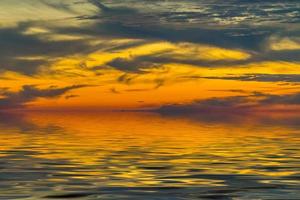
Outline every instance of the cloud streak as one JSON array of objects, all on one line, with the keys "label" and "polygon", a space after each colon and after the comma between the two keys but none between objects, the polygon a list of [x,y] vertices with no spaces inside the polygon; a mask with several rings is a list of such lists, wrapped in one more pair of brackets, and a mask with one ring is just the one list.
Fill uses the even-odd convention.
[{"label": "cloud streak", "polygon": [[257,110],[267,110],[271,107],[280,105],[282,110],[289,110],[289,106],[300,106],[300,93],[291,94],[285,95],[278,95],[264,94],[259,92],[255,92],[250,95],[235,96],[218,98],[211,98],[203,100],[194,101],[190,103],[176,104],[167,105],[163,106],[156,110],[157,112],[169,114],[201,113],[209,113],[213,112],[226,113],[244,113],[251,112]]},{"label": "cloud streak", "polygon": [[199,76],[191,77],[196,79],[199,78],[212,79],[231,80],[248,81],[267,82],[285,82],[296,83],[300,83],[300,74],[243,74],[245,75],[235,76],[219,76],[221,77],[211,76],[203,77]]},{"label": "cloud streak", "polygon": [[27,104],[33,102],[39,98],[56,98],[61,96],[72,90],[81,88],[86,87],[88,87],[88,85],[75,85],[59,88],[54,87],[50,87],[45,89],[40,89],[32,85],[24,85],[20,91],[16,92],[12,92],[7,89],[2,89],[0,92],[1,97],[0,98],[0,109],[4,110],[6,109],[10,109],[25,108]]}]

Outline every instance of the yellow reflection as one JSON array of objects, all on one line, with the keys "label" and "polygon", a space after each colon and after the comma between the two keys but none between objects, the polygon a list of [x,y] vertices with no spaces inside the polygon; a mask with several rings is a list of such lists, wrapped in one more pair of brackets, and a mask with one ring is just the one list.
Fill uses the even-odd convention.
[{"label": "yellow reflection", "polygon": [[[72,112],[68,113],[37,112],[25,114],[23,121],[16,121],[12,128],[9,124],[1,123],[2,129],[7,134],[0,134],[2,158],[23,148],[36,152],[30,157],[43,161],[64,162],[66,166],[79,167],[78,171],[67,171],[63,170],[59,173],[78,179],[97,179],[115,177],[115,184],[133,185],[160,185],[163,180],[172,179],[172,175],[182,177],[179,184],[188,185],[225,185],[214,178],[190,178],[189,176],[194,174],[213,174],[260,175],[268,177],[280,176],[289,176],[297,173],[294,169],[294,158],[299,157],[299,140],[297,140],[297,131],[287,124],[282,123],[284,118],[273,115],[274,119],[265,116],[257,115],[242,118],[246,121],[241,120],[241,116],[228,116],[224,118],[207,118],[207,116],[191,118],[166,117],[148,113],[100,113]],[[272,126],[261,124],[262,121],[271,123]],[[238,119],[240,126],[235,125]],[[169,176],[164,179],[160,176]],[[291,152],[293,156],[289,157]]]}]

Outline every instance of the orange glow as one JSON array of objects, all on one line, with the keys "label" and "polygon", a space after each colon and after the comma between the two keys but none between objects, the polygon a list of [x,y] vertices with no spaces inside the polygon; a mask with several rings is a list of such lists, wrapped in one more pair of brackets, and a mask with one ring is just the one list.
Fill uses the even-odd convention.
[{"label": "orange glow", "polygon": [[[210,60],[215,59],[235,59],[237,60],[247,58],[248,54],[234,50],[228,50],[215,47],[187,44],[180,44],[176,45],[165,42],[157,42],[159,43],[147,44],[130,48],[119,52],[105,53],[100,51],[91,54],[86,57],[72,57],[60,59],[54,62],[50,68],[41,69],[40,73],[32,77],[29,77],[11,72],[7,72],[2,76],[6,78],[0,81],[2,87],[9,87],[12,91],[17,91],[24,85],[35,85],[40,88],[46,88],[52,86],[61,87],[83,83],[91,86],[72,91],[69,95],[73,95],[74,98],[65,98],[66,95],[58,98],[51,98],[47,99],[41,98],[28,104],[30,109],[52,109],[56,108],[63,109],[81,109],[85,108],[114,109],[129,109],[156,107],[167,104],[191,102],[195,100],[207,99],[214,97],[224,97],[237,95],[231,91],[232,89],[239,90],[244,90],[249,93],[254,92],[261,92],[280,95],[294,93],[300,91],[298,85],[269,82],[246,81],[219,79],[208,79],[200,77],[237,77],[252,73],[263,74],[299,74],[299,64],[286,62],[262,62],[231,66],[208,67],[174,63],[175,64],[164,64],[157,68],[145,68],[140,72],[123,72],[113,68],[105,66],[105,63],[117,58],[129,59],[130,60],[140,56],[163,52],[172,52],[171,57],[181,59],[194,59],[197,55],[204,59]],[[120,81],[122,76],[125,80]],[[202,51],[207,53],[202,55]]]}]

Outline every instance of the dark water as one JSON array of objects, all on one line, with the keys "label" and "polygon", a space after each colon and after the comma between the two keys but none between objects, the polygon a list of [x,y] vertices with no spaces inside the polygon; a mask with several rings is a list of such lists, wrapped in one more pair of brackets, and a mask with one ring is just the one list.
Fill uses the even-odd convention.
[{"label": "dark water", "polygon": [[143,113],[40,113],[22,114],[0,114],[0,199],[144,199],[171,200],[188,199],[300,199],[300,125],[298,115],[291,117],[273,117],[209,116],[183,117],[165,116]]}]

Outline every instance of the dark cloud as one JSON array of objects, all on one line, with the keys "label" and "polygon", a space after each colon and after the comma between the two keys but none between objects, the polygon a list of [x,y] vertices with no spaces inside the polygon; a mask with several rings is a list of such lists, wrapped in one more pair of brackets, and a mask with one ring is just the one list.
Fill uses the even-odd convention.
[{"label": "dark cloud", "polygon": [[43,4],[55,9],[56,10],[60,10],[68,12],[71,12],[72,14],[73,11],[69,4],[65,2],[60,1],[50,2],[46,0],[40,0]]},{"label": "dark cloud", "polygon": [[24,85],[20,91],[16,92],[12,92],[7,89],[2,89],[0,92],[1,97],[0,98],[0,109],[7,109],[22,108],[27,106],[25,105],[34,101],[39,98],[54,98],[59,97],[72,90],[81,88],[86,87],[88,87],[88,85],[77,85],[69,86],[61,88],[51,87],[44,89],[39,89],[36,87],[32,85]]},{"label": "dark cloud", "polygon": [[[156,67],[160,67],[161,65],[174,63],[179,64],[184,64],[212,68],[228,66],[231,67],[234,65],[243,65],[256,62],[269,61],[279,60],[284,61],[292,62],[300,60],[300,51],[281,51],[282,53],[277,52],[272,52],[264,54],[258,54],[257,52],[249,51],[244,51],[244,53],[248,53],[249,57],[244,59],[231,59],[226,57],[222,58],[209,59],[201,58],[201,47],[199,47],[199,56],[197,57],[194,52],[187,53],[183,56],[171,50],[167,50],[156,53],[146,55],[138,56],[133,56],[129,58],[116,58],[106,63],[107,65],[122,71],[129,72],[143,72],[144,69]],[[299,75],[295,74],[293,75],[273,75],[273,78],[278,80],[283,79],[293,81],[291,80],[296,80]],[[257,75],[257,80],[262,79],[267,79],[269,76],[271,81],[272,75],[268,76],[267,74],[263,75]],[[240,79],[254,78],[255,74],[247,74]],[[237,51],[241,51],[241,49],[234,49]],[[229,77],[227,79],[234,78],[236,77]],[[204,55],[207,52],[203,52]],[[284,52],[290,52],[285,54]]]},{"label": "dark cloud", "polygon": [[118,82],[128,84],[128,85],[131,84],[132,81],[137,77],[139,76],[137,75],[130,75],[127,73],[124,74],[117,78],[117,80]]},{"label": "dark cloud", "polygon": [[120,94],[120,92],[115,88],[111,88],[110,91],[111,93],[116,94]]},{"label": "dark cloud", "polygon": [[[289,50],[273,51],[268,49],[269,44],[268,39],[275,33],[279,32],[284,35],[289,33],[282,29],[275,27],[253,27],[246,25],[241,28],[237,27],[216,29],[201,27],[186,27],[178,28],[181,26],[176,27],[159,24],[150,25],[144,24],[137,26],[126,25],[121,22],[104,22],[100,21],[93,24],[92,26],[83,28],[61,28],[57,31],[64,34],[85,35],[90,35],[96,37],[100,36],[112,40],[122,38],[141,39],[145,41],[166,41],[174,43],[186,42],[199,44],[203,44],[230,49],[241,50],[249,53],[251,57],[247,59],[243,60],[218,59],[214,60],[197,59],[192,56],[184,58],[177,57],[171,52],[163,52],[156,54],[151,54],[128,59],[118,58],[109,62],[108,64],[118,69],[126,71],[140,71],[139,68],[144,68],[153,67],[160,64],[170,63],[189,64],[197,66],[206,66],[210,67],[225,66],[230,66],[240,64],[245,64],[264,61],[279,61],[298,62],[300,58],[300,50]],[[138,42],[132,45],[135,46],[140,44]],[[118,50],[119,46],[111,50]],[[106,51],[112,51],[108,49]]]},{"label": "dark cloud", "polygon": [[[37,72],[40,66],[50,64],[53,58],[79,54],[83,54],[101,49],[105,51],[116,51],[139,45],[149,41],[160,40],[175,42],[186,42],[206,44],[232,49],[243,49],[247,51],[255,52],[252,58],[245,61],[234,61],[236,63],[271,60],[299,61],[299,50],[278,51],[265,50],[270,37],[274,35],[281,37],[299,37],[300,28],[297,24],[300,18],[298,1],[289,0],[284,2],[271,0],[261,1],[232,0],[226,1],[213,0],[208,2],[203,0],[183,1],[179,0],[163,1],[153,1],[149,2],[144,0],[114,1],[85,0],[65,2],[60,0],[49,1],[40,1],[48,7],[71,14],[69,19],[63,23],[65,19],[58,19],[59,26],[44,20],[39,21],[39,26],[48,28],[50,34],[61,34],[72,36],[89,37],[90,39],[59,41],[45,39],[38,34],[27,35],[23,32],[36,25],[36,21],[19,22],[17,27],[9,28],[0,28],[0,57],[1,61],[0,71],[11,70],[27,74],[33,74]],[[218,61],[212,62],[190,59],[176,59],[171,55],[150,55],[132,60],[122,60],[121,58],[111,61],[110,65],[125,71],[137,71],[141,68],[155,64],[175,62],[188,64],[214,66],[222,63]],[[91,45],[90,41],[100,38],[110,40],[125,38],[142,39],[142,41],[109,47],[109,44]],[[88,10],[85,6],[81,7],[86,10],[82,16],[74,9],[72,5],[87,5],[93,6],[97,9]],[[24,57],[36,57],[42,55],[42,59],[24,59]],[[230,62],[223,61],[223,65],[231,65],[233,61]],[[79,26],[70,25],[78,22]]]},{"label": "dark cloud", "polygon": [[[91,48],[85,41],[81,40],[57,41],[46,40],[36,35],[27,35],[23,33],[32,25],[28,24],[21,24],[17,27],[9,28],[4,28],[0,29],[0,57],[1,61],[0,66],[0,71],[8,70],[15,71],[26,74],[32,74],[36,73],[38,69],[41,65],[49,63],[52,59],[63,56],[71,55],[77,53],[84,53]],[[41,57],[43,58],[32,59],[32,57]]]},{"label": "dark cloud", "polygon": [[[210,61],[188,58],[177,59],[172,54],[158,55],[149,55],[128,59],[118,58],[108,63],[120,70],[139,72],[139,68],[150,67],[154,64],[169,63],[178,63],[209,66],[240,64],[262,61],[278,60],[291,61],[299,61],[300,53],[298,50],[289,50],[273,51],[268,49],[268,40],[271,36],[276,35],[281,37],[288,36],[295,36],[299,35],[299,28],[287,30],[282,22],[285,13],[291,22],[295,18],[288,17],[290,13],[298,13],[295,8],[295,1],[287,1],[283,8],[280,2],[267,1],[261,2],[257,5],[247,1],[235,1],[221,2],[215,1],[208,3],[201,1],[190,1],[193,3],[187,3],[179,1],[168,1],[165,6],[175,7],[181,3],[180,9],[183,9],[195,6],[207,6],[206,11],[192,11],[194,18],[189,15],[188,11],[180,12],[167,10],[157,11],[157,7],[160,3],[153,5],[147,5],[150,11],[137,6],[138,2],[131,1],[126,4],[119,3],[109,3],[110,7],[104,5],[103,0],[100,11],[104,7],[105,11],[93,16],[94,24],[90,27],[83,29],[82,28],[60,29],[64,33],[70,33],[100,35],[104,37],[117,38],[137,38],[151,40],[163,40],[173,42],[186,42],[206,44],[232,49],[242,49],[253,52],[253,56],[249,59],[236,61],[228,61],[224,60],[214,61]],[[211,19],[215,19],[218,11],[222,12],[219,19],[228,22],[233,22],[228,25],[217,24],[215,21],[213,26],[209,26]],[[172,20],[177,17],[167,18],[171,15],[178,15],[177,19],[182,18],[186,18],[182,22],[174,24]],[[205,25],[200,26],[198,23],[190,23],[192,19],[196,19]],[[235,18],[244,17],[248,18],[247,20],[243,19],[244,24]],[[210,17],[204,18],[202,12],[205,12]],[[264,21],[270,21],[270,23],[262,24],[258,23]],[[277,14],[270,15],[274,10]],[[94,0],[94,4],[100,1]],[[282,12],[277,13],[282,8]],[[152,15],[148,13],[152,11]],[[276,6],[272,4],[276,3]]]},{"label": "dark cloud", "polygon": [[140,72],[140,73],[144,71],[144,69],[151,68],[159,67],[165,64],[174,64],[172,63],[181,64],[185,64],[198,66],[205,67],[214,67],[230,65],[236,64],[240,64],[249,62],[249,59],[241,60],[233,60],[224,58],[224,59],[209,60],[202,58],[200,52],[200,58],[195,58],[195,54],[189,54],[187,53],[183,56],[174,52],[170,50],[160,52],[141,56],[137,56],[129,58],[122,58],[120,57],[112,60],[106,63],[109,66],[122,71],[127,72]]},{"label": "dark cloud", "polygon": [[[260,8],[260,4],[249,4],[249,2],[241,2],[242,5],[238,6],[238,2],[233,1],[223,2],[214,1],[210,3],[202,1],[192,1],[189,3],[181,1],[170,1],[162,3],[160,2],[150,3],[142,1],[130,1],[125,4],[109,2],[109,6],[104,5],[104,3],[96,0],[91,0],[93,4],[100,8],[100,12],[95,15],[81,17],[79,20],[92,20],[94,23],[89,27],[61,28],[57,31],[68,34],[82,34],[93,35],[114,38],[135,38],[164,40],[174,42],[188,42],[208,44],[229,48],[240,48],[254,50],[260,50],[262,46],[270,36],[275,34],[282,35],[299,35],[299,29],[291,30],[287,31],[281,23],[282,18],[293,20],[295,19],[289,16],[290,12],[294,13],[297,12],[294,6],[295,2],[285,2],[286,6],[290,11],[286,11],[277,15],[270,16],[266,11],[259,14],[259,10],[264,9],[273,11],[271,8],[278,10],[278,6],[273,6],[274,2],[267,2],[261,3],[263,8]],[[220,19],[230,25],[224,25],[210,20]],[[181,22],[172,23],[174,19],[179,19],[184,18]],[[269,20],[272,23],[260,24],[258,22]],[[194,10],[192,11],[176,11],[178,10]],[[242,16],[244,19],[237,19]],[[173,10],[170,8],[178,8]],[[286,13],[287,17],[283,17]],[[141,3],[143,7],[139,6]]]},{"label": "dark cloud", "polygon": [[[6,71],[14,71],[28,75],[33,75],[38,72],[41,66],[46,66],[52,63],[55,59],[76,54],[86,55],[97,50],[117,51],[143,44],[146,41],[137,41],[129,42],[126,44],[121,45],[110,43],[109,41],[93,45],[90,43],[93,39],[84,37],[87,35],[82,35],[82,39],[66,40],[53,40],[45,38],[43,34],[25,34],[25,32],[36,25],[35,23],[25,22],[27,23],[21,23],[14,27],[0,28],[0,61],[1,59],[0,68],[0,73]],[[50,33],[47,33],[46,36],[56,35],[55,30],[50,30]],[[66,35],[72,36],[72,32]]]},{"label": "dark cloud", "polygon": [[171,114],[201,113],[205,112],[230,113],[246,113],[251,112],[258,108],[268,109],[268,106],[277,105],[300,105],[300,93],[291,94],[283,95],[275,95],[265,94],[258,92],[253,92],[252,94],[248,95],[234,96],[230,97],[216,98],[212,98],[204,100],[195,101],[190,103],[182,104],[178,104],[166,105],[159,108],[156,112]]},{"label": "dark cloud", "polygon": [[161,107],[156,111],[160,113],[173,114],[186,114],[193,113],[212,112],[229,113],[242,112],[247,111],[245,107],[241,107],[240,104],[247,103],[250,101],[244,96],[233,96],[235,97],[221,98],[215,98],[199,101],[195,101],[191,103],[183,104],[178,104],[166,105]]},{"label": "dark cloud", "polygon": [[281,104],[296,105],[300,105],[300,93],[296,93],[298,94],[284,95],[270,95],[265,99],[260,102],[260,103],[268,105],[269,104]]},{"label": "dark cloud", "polygon": [[98,0],[88,0],[88,2],[89,2],[97,7],[102,11],[110,11],[110,9],[103,4]]},{"label": "dark cloud", "polygon": [[[100,8],[101,12],[91,17],[93,20],[100,21],[97,25],[101,27],[103,31],[110,31],[115,34],[122,34],[135,37],[139,36],[144,37],[156,37],[163,39],[175,41],[184,40],[199,42],[203,38],[204,42],[211,42],[216,41],[220,43],[227,41],[233,36],[238,43],[246,36],[248,40],[247,44],[251,46],[256,34],[260,39],[262,35],[279,32],[282,33],[277,25],[283,22],[294,22],[296,16],[300,16],[298,9],[299,5],[294,1],[277,2],[269,1],[265,1],[254,4],[248,1],[209,1],[177,1],[159,2],[151,3],[143,1],[130,1],[125,3],[117,2],[115,3],[103,1],[91,0],[93,4]],[[268,24],[272,22],[272,26],[264,26]],[[205,28],[199,29],[200,24]],[[106,7],[104,3],[110,4]],[[220,40],[216,40],[218,36]],[[229,42],[233,42],[232,38]],[[173,32],[169,31],[172,28]],[[269,22],[264,24],[263,22]],[[274,27],[274,29],[269,28]]]},{"label": "dark cloud", "polygon": [[143,72],[143,69],[157,67],[159,67],[160,64],[167,63],[166,60],[162,59],[156,59],[154,55],[150,55],[146,56],[140,56],[133,58],[128,59],[122,58],[117,58],[107,63],[105,63],[109,66],[125,72]]},{"label": "dark cloud", "polygon": [[65,96],[65,99],[68,99],[80,97],[79,95],[71,95],[73,94]]},{"label": "dark cloud", "polygon": [[[153,21],[156,19],[157,23],[174,23],[215,25],[231,25],[252,23],[259,24],[265,22],[272,22],[273,24],[277,22],[294,22],[299,20],[299,5],[297,0],[278,1],[270,0],[263,1],[231,0],[226,1],[216,0],[209,1],[201,0],[194,0],[186,1],[182,0],[160,1],[151,1],[150,3],[146,0],[136,1],[138,0],[130,0],[125,2],[119,1],[115,1],[113,2],[105,0],[89,0],[87,1],[98,7],[101,11],[112,12],[116,15],[121,15],[129,17],[137,13],[141,16],[145,15],[149,16],[146,22]],[[118,18],[113,16],[113,19],[123,20]],[[139,12],[133,12],[133,10],[137,10]],[[124,21],[129,19],[125,18]],[[111,18],[107,20],[113,20]]]},{"label": "dark cloud", "polygon": [[[122,71],[133,72],[140,71],[140,68],[144,66],[143,65],[143,63],[142,63],[138,63],[138,64],[133,61],[127,59],[121,58],[117,58],[113,60],[108,62],[107,65],[111,66],[112,67]],[[145,66],[147,66],[147,64],[148,63],[144,63],[145,64],[146,64]]]},{"label": "dark cloud", "polygon": [[[198,76],[190,77],[191,78],[195,78],[195,79],[199,78],[214,79],[233,80],[245,81],[249,81],[268,82],[285,82],[300,83],[300,74],[243,74],[245,75],[236,76],[232,76],[214,77],[215,76],[207,77]],[[185,78],[189,78],[189,76],[185,76],[187,77],[182,77]]]},{"label": "dark cloud", "polygon": [[138,41],[133,41],[125,43],[126,44],[112,45],[112,44],[107,47],[108,48],[102,49],[107,52],[112,52],[114,53],[119,52],[123,50],[127,50],[126,49],[135,47],[150,43],[151,43],[151,40],[136,40]]},{"label": "dark cloud", "polygon": [[[124,24],[121,22],[115,21],[113,22],[99,22],[90,27],[80,28],[62,28],[56,31],[66,34],[83,34],[97,36],[107,37],[112,39],[117,38],[150,39],[162,40],[172,42],[186,42],[206,44],[229,48],[241,48],[253,50],[258,50],[265,41],[271,34],[272,32],[276,32],[275,28],[268,27],[264,28],[255,28],[251,29],[251,27],[223,29],[214,29],[194,27],[188,27],[178,28],[171,26],[166,26],[162,24],[155,24],[153,25],[143,24],[136,26]],[[253,31],[252,35],[244,35],[244,33],[248,33]],[[260,32],[261,30],[265,31],[257,34],[253,32]],[[234,30],[239,36],[233,34]],[[139,18],[139,15],[134,18]]]}]

